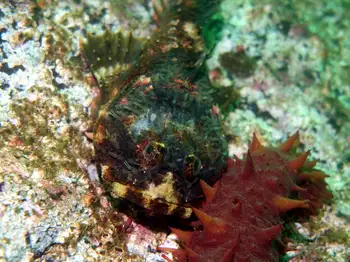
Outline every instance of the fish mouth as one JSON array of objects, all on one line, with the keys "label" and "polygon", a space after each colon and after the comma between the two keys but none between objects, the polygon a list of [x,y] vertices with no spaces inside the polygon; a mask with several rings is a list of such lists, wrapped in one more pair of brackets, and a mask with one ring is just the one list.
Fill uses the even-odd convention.
[{"label": "fish mouth", "polygon": [[[176,109],[172,113],[160,112],[158,107],[152,107],[144,117],[141,113],[134,121],[126,122],[117,115],[111,113],[99,118],[95,126],[94,143],[96,162],[101,166],[102,180],[111,193],[113,197],[124,199],[159,214],[185,216],[189,214],[188,205],[203,198],[200,182],[201,178],[211,186],[218,180],[227,149],[225,139],[217,131],[220,126],[211,116],[205,114],[195,121],[189,119],[189,112],[181,113]],[[152,118],[153,114],[157,116]]]},{"label": "fish mouth", "polygon": [[172,172],[169,171],[164,173],[159,173],[150,180],[145,180],[141,183],[122,183],[119,181],[112,182],[110,188],[112,197],[118,198],[122,198],[135,204],[149,211],[149,213],[157,215],[176,215],[184,218],[188,218],[191,216],[192,212],[191,208],[185,203],[184,198],[178,187],[178,183],[176,181],[176,175]]},{"label": "fish mouth", "polygon": [[[102,182],[108,187],[112,197],[124,199],[150,211],[151,214],[160,215],[173,215],[188,218],[192,212],[189,205],[204,198],[202,192],[199,181],[202,179],[212,186],[219,179],[220,161],[215,161],[216,165],[211,164],[208,159],[191,150],[195,146],[177,147],[170,143],[161,143],[162,139],[150,139],[148,135],[138,143],[134,143],[132,137],[124,135],[125,139],[118,139],[118,144],[114,143],[110,137],[106,136],[99,142],[95,142],[96,158],[96,162],[100,165]],[[119,138],[124,133],[119,132]]]}]

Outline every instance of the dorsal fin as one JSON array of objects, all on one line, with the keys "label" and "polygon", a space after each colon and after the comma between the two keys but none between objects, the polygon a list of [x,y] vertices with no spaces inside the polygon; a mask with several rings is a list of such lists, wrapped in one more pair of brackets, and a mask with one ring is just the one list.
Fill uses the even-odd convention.
[{"label": "dorsal fin", "polygon": [[99,35],[88,33],[87,34],[86,40],[81,42],[80,51],[85,60],[88,65],[91,72],[98,82],[98,88],[100,88],[102,99],[101,103],[105,102],[112,90],[116,86],[116,82],[122,83],[131,72],[134,64],[138,63],[142,49],[148,40],[135,37],[131,31],[123,31],[113,32],[107,29],[103,34]]}]

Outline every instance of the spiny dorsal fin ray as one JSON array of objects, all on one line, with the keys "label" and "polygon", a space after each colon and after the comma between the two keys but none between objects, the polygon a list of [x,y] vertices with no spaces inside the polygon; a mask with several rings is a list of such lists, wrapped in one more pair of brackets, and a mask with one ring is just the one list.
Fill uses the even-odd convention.
[{"label": "spiny dorsal fin ray", "polygon": [[103,34],[98,35],[87,33],[86,40],[81,43],[80,50],[86,61],[92,74],[96,77],[101,92],[102,102],[103,103],[109,98],[110,90],[117,85],[115,84],[124,82],[134,69],[133,65],[137,63],[140,58],[141,52],[147,42],[146,39],[135,37],[132,32],[124,31],[113,32],[107,29]]},{"label": "spiny dorsal fin ray", "polygon": [[135,62],[143,47],[147,40],[142,38],[135,37],[133,33],[129,31],[121,31],[113,32],[107,29],[104,33],[99,35],[88,33],[86,39],[82,44],[82,49],[92,69],[92,70],[96,71],[101,68],[105,68],[114,67],[122,68],[123,65],[126,66],[130,63]]}]

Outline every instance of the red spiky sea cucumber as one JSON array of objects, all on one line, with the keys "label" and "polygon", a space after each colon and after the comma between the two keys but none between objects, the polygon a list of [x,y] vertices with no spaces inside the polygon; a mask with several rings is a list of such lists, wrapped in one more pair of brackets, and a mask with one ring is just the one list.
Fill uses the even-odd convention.
[{"label": "red spiky sea cucumber", "polygon": [[[299,133],[297,132],[284,143],[277,148],[267,147],[262,146],[255,134],[243,161],[236,157],[228,161],[228,171],[224,174],[219,182],[212,187],[201,181],[201,185],[207,201],[201,209],[192,208],[201,223],[202,229],[193,231],[182,231],[178,229],[170,228],[183,243],[184,249],[173,253],[178,257],[187,256],[190,262],[268,261],[278,261],[280,256],[285,250],[285,245],[281,238],[281,233],[285,216],[291,211],[296,209],[305,211],[303,215],[309,216],[317,211],[322,205],[323,201],[333,196],[327,191],[324,179],[327,175],[313,168],[317,161],[306,161],[309,151],[297,155],[293,153],[299,139]],[[273,240],[277,245],[272,245]]]}]

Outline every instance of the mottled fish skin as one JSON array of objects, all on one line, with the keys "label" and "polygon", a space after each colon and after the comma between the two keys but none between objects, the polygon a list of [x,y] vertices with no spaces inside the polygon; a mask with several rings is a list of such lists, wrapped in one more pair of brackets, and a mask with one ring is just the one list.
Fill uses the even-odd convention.
[{"label": "mottled fish skin", "polygon": [[[96,99],[95,105],[98,111],[95,121],[93,137],[97,162],[101,167],[104,184],[109,188],[112,196],[126,199],[144,208],[154,215],[174,215],[186,218],[191,216],[193,210],[188,207],[190,203],[203,197],[199,182],[201,178],[212,186],[220,176],[227,157],[227,143],[223,134],[221,117],[212,110],[214,102],[211,94],[212,90],[203,64],[206,54],[204,44],[201,38],[197,22],[208,14],[198,9],[200,1],[154,1],[154,17],[157,27],[151,39],[144,46],[140,55],[126,70],[122,80],[117,77],[106,84],[100,86],[100,95]],[[207,1],[211,8],[219,1]]]}]

